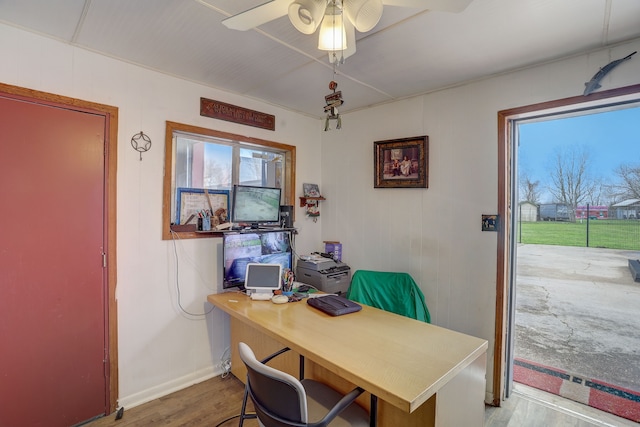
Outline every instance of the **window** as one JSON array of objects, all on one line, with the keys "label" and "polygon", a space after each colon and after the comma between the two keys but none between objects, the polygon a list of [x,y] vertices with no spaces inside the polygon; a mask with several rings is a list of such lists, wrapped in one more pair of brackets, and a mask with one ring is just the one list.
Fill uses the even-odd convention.
[{"label": "window", "polygon": [[216,237],[217,233],[196,233],[193,225],[195,221],[186,222],[185,218],[178,218],[178,195],[185,189],[215,193],[228,191],[230,204],[233,185],[238,184],[269,187],[278,187],[282,189],[281,205],[293,205],[295,185],[295,146],[171,122],[166,122],[165,149],[165,167],[163,197],[163,239],[172,239],[172,232],[179,233],[180,238]]}]

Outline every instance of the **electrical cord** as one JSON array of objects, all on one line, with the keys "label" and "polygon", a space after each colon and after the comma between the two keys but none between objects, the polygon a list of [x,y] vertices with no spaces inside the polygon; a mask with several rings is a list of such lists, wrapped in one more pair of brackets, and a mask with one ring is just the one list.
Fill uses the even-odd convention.
[{"label": "electrical cord", "polygon": [[227,347],[223,353],[221,357],[221,367],[223,368],[223,372],[221,376],[221,378],[225,378],[230,374],[231,370],[230,348],[231,347]]},{"label": "electrical cord", "polygon": [[176,238],[176,233],[172,231],[171,233],[173,238],[172,240],[173,244],[175,263],[175,272],[176,270],[175,279],[177,299],[177,304],[180,310],[185,314],[195,317],[204,317],[215,309],[215,306],[213,306],[207,311],[203,313],[192,313],[183,307],[181,301],[181,295],[179,277],[179,260],[177,251]]},{"label": "electrical cord", "polygon": [[[203,276],[202,272],[197,266],[195,261],[191,258],[187,252],[184,252],[184,256],[191,265],[195,271],[197,273],[201,283],[203,284],[206,289],[213,291],[217,291],[216,285],[210,286],[207,280]],[[171,230],[172,237],[174,240],[183,241],[179,234]]]}]

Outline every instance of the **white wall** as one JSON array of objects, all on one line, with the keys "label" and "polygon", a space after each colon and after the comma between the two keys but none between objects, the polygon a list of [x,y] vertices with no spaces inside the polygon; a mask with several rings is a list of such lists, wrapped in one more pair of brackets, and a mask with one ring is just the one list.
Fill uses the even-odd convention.
[{"label": "white wall", "polygon": [[[130,407],[221,372],[219,363],[229,344],[228,318],[216,309],[205,317],[185,315],[178,309],[175,272],[174,242],[161,240],[161,221],[165,126],[167,120],[290,144],[297,146],[297,194],[301,192],[303,182],[320,182],[319,166],[321,122],[262,103],[150,71],[0,24],[0,82],[8,84],[119,107],[118,139],[117,208],[117,269],[118,331],[120,405]],[[217,292],[220,281],[220,238],[175,241],[178,256],[182,307],[193,313],[202,313],[213,308],[205,302],[208,294]],[[276,115],[276,132],[269,131],[199,116],[199,97],[209,98]],[[296,208],[296,226],[301,230],[296,243],[299,251],[308,252],[321,248],[320,225],[304,219],[302,208]],[[131,136],[143,130],[152,140],[151,150],[140,157],[130,144]]]},{"label": "white wall", "polygon": [[[322,136],[322,193],[327,199],[322,205],[322,240],[340,240],[343,244],[343,259],[354,270],[363,269],[409,272],[422,287],[434,324],[487,339],[489,343],[487,381],[487,402],[493,399],[492,381],[495,314],[497,246],[496,232],[481,232],[481,214],[497,214],[498,155],[497,150],[497,111],[583,94],[585,83],[605,64],[640,49],[640,39],[620,46],[486,79],[462,86],[344,115],[340,131],[325,132]],[[373,141],[417,136],[429,135],[429,189],[373,189]],[[603,80],[603,90],[640,83],[640,61],[635,60],[618,67]]]}]

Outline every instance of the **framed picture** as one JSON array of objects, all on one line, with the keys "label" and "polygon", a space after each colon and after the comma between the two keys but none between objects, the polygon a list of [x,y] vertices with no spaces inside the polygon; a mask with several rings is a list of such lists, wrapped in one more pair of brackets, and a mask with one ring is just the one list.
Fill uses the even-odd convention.
[{"label": "framed picture", "polygon": [[303,191],[304,197],[321,197],[321,196],[318,185],[309,183],[304,183],[303,186]]},{"label": "framed picture", "polygon": [[228,221],[229,209],[229,190],[216,190],[193,188],[177,188],[176,195],[176,224],[182,224],[196,223],[199,213],[203,211],[208,211],[212,219],[212,225],[216,226],[224,223]]},{"label": "framed picture", "polygon": [[374,142],[374,188],[428,188],[428,135],[415,137]]}]

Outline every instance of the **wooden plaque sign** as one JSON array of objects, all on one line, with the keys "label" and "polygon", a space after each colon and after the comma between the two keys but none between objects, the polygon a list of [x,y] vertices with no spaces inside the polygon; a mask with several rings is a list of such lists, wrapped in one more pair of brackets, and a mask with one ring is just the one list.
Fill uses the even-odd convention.
[{"label": "wooden plaque sign", "polygon": [[202,116],[214,118],[270,130],[275,131],[275,116],[268,114],[213,100],[202,98],[200,100],[200,115]]}]

